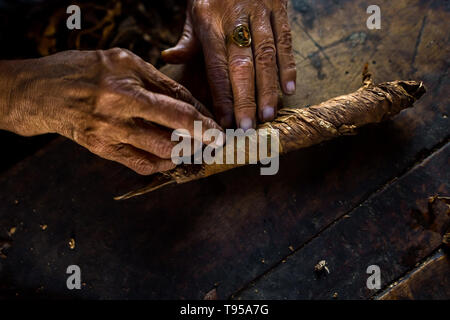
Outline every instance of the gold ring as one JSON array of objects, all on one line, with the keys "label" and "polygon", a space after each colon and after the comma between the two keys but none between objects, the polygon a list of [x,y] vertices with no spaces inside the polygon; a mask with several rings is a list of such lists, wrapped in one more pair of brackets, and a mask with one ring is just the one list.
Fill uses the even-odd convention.
[{"label": "gold ring", "polygon": [[246,25],[240,24],[233,30],[233,32],[230,38],[234,43],[240,47],[248,47],[251,45],[251,41],[252,41],[250,32],[249,28]]}]

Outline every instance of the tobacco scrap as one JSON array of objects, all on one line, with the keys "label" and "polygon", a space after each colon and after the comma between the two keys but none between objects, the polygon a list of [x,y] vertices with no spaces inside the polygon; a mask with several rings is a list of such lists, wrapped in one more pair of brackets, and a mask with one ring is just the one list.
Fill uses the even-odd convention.
[{"label": "tobacco scrap", "polygon": [[8,240],[0,240],[0,258],[4,259],[8,258],[7,257],[3,250],[6,250],[10,248],[12,244],[12,242]]},{"label": "tobacco scrap", "polygon": [[450,248],[450,229],[449,231],[445,233],[443,237],[442,242],[446,247]]},{"label": "tobacco scrap", "polygon": [[438,200],[442,201],[448,205],[450,205],[450,197],[435,195],[428,198],[428,202],[429,204],[433,204],[436,200]]},{"label": "tobacco scrap", "polygon": [[75,249],[75,245],[76,243],[74,238],[70,238],[68,244],[70,249],[73,250]]},{"label": "tobacco scrap", "polygon": [[17,229],[16,227],[11,227],[9,231],[8,232],[9,237],[10,237],[16,233]]},{"label": "tobacco scrap", "polygon": [[216,288],[215,288],[211,290],[207,293],[206,294],[203,299],[204,300],[218,300],[218,297]]},{"label": "tobacco scrap", "polygon": [[327,262],[325,260],[321,260],[315,265],[314,270],[316,273],[321,274],[325,271],[329,274],[330,272],[327,266]]}]

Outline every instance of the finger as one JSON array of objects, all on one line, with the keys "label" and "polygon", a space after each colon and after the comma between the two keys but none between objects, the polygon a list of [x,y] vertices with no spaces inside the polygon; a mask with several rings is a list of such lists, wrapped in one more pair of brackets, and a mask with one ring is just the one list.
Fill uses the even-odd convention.
[{"label": "finger", "polygon": [[176,143],[171,141],[171,133],[167,130],[165,130],[156,126],[151,126],[151,124],[137,125],[127,127],[124,136],[118,139],[123,143],[130,145],[147,152],[155,155],[162,159],[170,159],[172,150]]},{"label": "finger", "polygon": [[[203,115],[191,105],[179,100],[161,94],[150,92],[142,88],[136,88],[136,93],[133,95],[137,102],[130,104],[128,111],[128,116],[141,118],[151,122],[156,123],[165,127],[173,129],[184,129],[188,131],[192,137],[196,138],[201,133],[196,131],[195,122],[201,122],[202,136],[197,138],[202,141],[203,132],[210,129],[223,130],[214,120]],[[207,143],[210,141],[203,141]]]},{"label": "finger", "polygon": [[287,9],[287,0],[274,0],[274,7],[272,17],[272,23],[274,31],[276,45],[281,87],[282,87],[285,94],[291,95],[295,93],[296,87],[296,65],[292,47],[292,38]]},{"label": "finger", "polygon": [[213,112],[212,107],[213,103],[208,82],[203,54],[195,58],[191,63],[182,65],[167,65],[159,70],[167,76],[183,86],[197,99],[203,103],[207,107],[209,111]]},{"label": "finger", "polygon": [[263,8],[257,15],[251,18],[251,28],[253,40],[253,53],[255,62],[258,111],[259,119],[264,122],[274,120],[276,113],[276,109],[278,101],[278,74],[276,56],[276,50],[270,18],[270,12]]},{"label": "finger", "polygon": [[138,73],[141,78],[144,82],[144,85],[146,89],[163,94],[170,96],[176,99],[181,100],[192,105],[200,112],[206,116],[212,118],[213,116],[209,110],[191,94],[191,92],[183,86],[164,74],[162,73],[150,64],[139,58],[136,61],[138,65]]},{"label": "finger", "polygon": [[183,86],[163,74],[158,72],[158,86],[159,90],[155,90],[158,92],[172,97],[175,99],[181,100],[195,107],[199,112],[208,117],[213,118],[213,116],[209,110],[191,94],[191,92]]},{"label": "finger", "polygon": [[[256,127],[256,113],[255,90],[255,71],[252,51],[251,47],[240,47],[232,41],[228,41],[228,61],[230,78],[234,101],[234,109],[236,122],[239,127],[245,130]],[[244,22],[243,24],[248,24],[248,20]],[[234,31],[230,30],[228,34],[230,34]]]},{"label": "finger", "polygon": [[168,63],[175,64],[182,64],[187,62],[191,60],[198,53],[200,48],[200,44],[195,34],[192,22],[191,11],[188,7],[187,11],[185,24],[183,33],[179,41],[175,47],[165,50],[161,53],[164,61]]},{"label": "finger", "polygon": [[220,125],[224,128],[231,128],[234,122],[233,109],[233,98],[230,80],[228,70],[227,54],[226,50],[225,39],[222,33],[218,31],[211,30],[201,38],[202,45],[205,58],[206,71],[208,80],[210,87],[213,100],[213,106],[215,115]]},{"label": "finger", "polygon": [[177,166],[170,160],[161,159],[154,155],[148,153],[142,150],[140,150],[130,145],[120,143],[118,144],[109,146],[97,154],[102,157],[122,164],[142,175],[149,175],[158,172],[163,172],[174,168]]}]

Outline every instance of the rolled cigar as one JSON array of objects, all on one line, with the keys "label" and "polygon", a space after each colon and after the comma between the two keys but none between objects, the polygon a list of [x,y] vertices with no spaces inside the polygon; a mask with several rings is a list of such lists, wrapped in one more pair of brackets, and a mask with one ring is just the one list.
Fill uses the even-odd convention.
[{"label": "rolled cigar", "polygon": [[[426,91],[422,82],[397,80],[374,85],[366,68],[363,74],[363,86],[355,92],[330,99],[317,105],[305,108],[284,108],[279,111],[278,116],[274,121],[259,125],[254,136],[249,139],[277,134],[279,141],[279,153],[282,154],[312,146],[343,135],[354,135],[356,129],[369,124],[378,123],[391,118],[402,110],[413,106],[414,102],[420,98]],[[249,163],[249,154],[248,145],[244,144],[243,151],[233,147],[234,153],[245,152],[245,162],[238,164],[187,164],[181,165],[172,170],[151,176],[149,185],[136,191],[132,191],[115,198],[115,200],[124,200],[150,192],[170,184],[179,184],[203,178],[241,166]],[[227,145],[225,145],[223,154],[226,154]]]}]

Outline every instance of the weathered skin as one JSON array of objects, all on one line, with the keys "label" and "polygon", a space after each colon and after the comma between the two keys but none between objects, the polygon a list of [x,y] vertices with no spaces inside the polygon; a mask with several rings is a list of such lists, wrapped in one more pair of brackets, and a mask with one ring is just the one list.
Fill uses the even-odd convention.
[{"label": "weathered skin", "polygon": [[[174,142],[170,141],[171,129],[187,129],[192,131],[195,119],[202,121],[204,130],[211,128],[223,129],[212,119],[211,114],[186,89],[128,51],[119,49],[104,51],[69,51],[39,59],[16,61],[0,61],[0,128],[27,136],[49,133],[58,133],[73,140],[101,157],[119,162],[141,174],[148,174],[173,168],[174,164],[169,159]],[[163,53],[167,61],[179,62],[193,56],[201,43],[206,60],[206,67],[214,100],[215,112],[222,124],[229,128],[233,125],[234,111],[238,125],[247,128],[256,126],[256,103],[258,103],[260,119],[266,121],[275,118],[278,96],[279,77],[285,93],[290,94],[295,91],[295,62],[292,53],[290,26],[287,17],[287,0],[190,0],[184,35],[176,47]],[[249,26],[253,39],[253,47],[241,48],[227,41],[227,36],[241,23]]]},{"label": "weathered skin", "polygon": [[[413,103],[425,93],[425,88],[421,82],[411,81],[395,81],[373,85],[370,79],[370,75],[365,74],[364,79],[364,86],[355,92],[350,94],[337,97],[317,105],[306,108],[285,108],[280,110],[278,119],[261,125],[257,129],[279,130],[279,153],[281,154],[308,147],[339,136],[355,134],[355,129],[368,124],[377,123],[390,118],[397,114],[402,110],[413,106]],[[165,173],[154,176],[152,182],[145,188],[128,193],[115,199],[121,200],[144,194],[171,183],[184,183],[203,178],[241,166],[243,164],[203,164],[201,165],[183,165]],[[244,150],[247,155],[248,150]]]},{"label": "weathered skin", "polygon": [[[163,52],[163,58],[170,63],[187,63],[202,47],[205,58],[208,79],[212,94],[215,114],[221,126],[225,128],[231,127],[234,119],[238,127],[245,129],[256,127],[258,117],[261,122],[270,121],[275,118],[280,86],[285,94],[291,95],[295,93],[296,70],[292,47],[292,40],[287,11],[287,0],[189,0],[188,5],[187,16],[184,33],[176,47]],[[252,37],[252,46],[242,48],[227,39],[239,23],[249,26]]]},{"label": "weathered skin", "polygon": [[171,139],[172,129],[185,128],[193,134],[194,121],[202,121],[203,129],[213,128],[221,130],[205,107],[194,98],[189,91],[129,51],[121,49],[112,49],[104,51],[68,51],[38,59],[15,61],[0,61],[0,129],[7,130],[26,136],[30,136],[48,133],[57,133],[73,140],[101,157],[119,162],[141,174],[151,174],[155,172],[168,170],[174,167],[171,157],[171,151],[174,145]]}]

